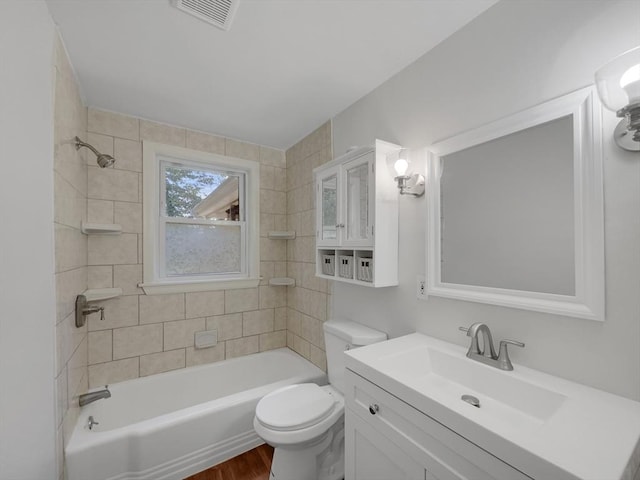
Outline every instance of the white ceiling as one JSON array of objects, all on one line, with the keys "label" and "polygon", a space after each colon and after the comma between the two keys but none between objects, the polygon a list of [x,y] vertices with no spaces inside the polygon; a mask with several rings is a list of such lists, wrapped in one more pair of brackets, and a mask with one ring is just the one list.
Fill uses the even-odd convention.
[{"label": "white ceiling", "polygon": [[60,30],[75,69],[85,100],[89,106],[123,113],[283,149],[287,148],[402,69],[492,5],[498,0],[241,0],[231,30],[224,31],[175,9],[168,0],[48,0],[50,11]]}]

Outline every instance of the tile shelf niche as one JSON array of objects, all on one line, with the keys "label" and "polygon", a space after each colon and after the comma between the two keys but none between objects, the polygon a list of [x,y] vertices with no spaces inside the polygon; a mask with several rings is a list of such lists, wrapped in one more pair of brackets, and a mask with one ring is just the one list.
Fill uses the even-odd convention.
[{"label": "tile shelf niche", "polygon": [[283,239],[281,240],[295,239],[296,235],[296,231],[269,231],[268,234],[268,238],[273,239]]},{"label": "tile shelf niche", "polygon": [[295,279],[288,277],[274,277],[269,280],[269,285],[274,286],[295,286]]},{"label": "tile shelf niche", "polygon": [[[290,240],[296,238],[296,231],[268,231],[268,238],[276,240]],[[295,279],[288,277],[275,277],[270,279],[268,283],[271,286],[295,286]]]},{"label": "tile shelf niche", "polygon": [[82,233],[89,235],[118,235],[122,233],[122,226],[118,224],[111,224],[89,223],[82,222],[81,227]]},{"label": "tile shelf niche", "polygon": [[106,300],[117,297],[122,295],[122,288],[103,288],[101,289],[90,289],[86,290],[83,294],[86,298],[87,302],[93,302]]}]

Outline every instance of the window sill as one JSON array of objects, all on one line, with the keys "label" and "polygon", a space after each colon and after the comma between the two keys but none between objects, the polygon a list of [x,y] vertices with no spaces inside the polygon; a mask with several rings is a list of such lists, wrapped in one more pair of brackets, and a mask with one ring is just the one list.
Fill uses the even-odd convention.
[{"label": "window sill", "polygon": [[155,295],[177,293],[184,293],[232,289],[254,288],[258,286],[260,279],[255,278],[230,279],[215,281],[208,280],[200,282],[157,282],[141,283],[137,285],[143,289],[146,295]]}]

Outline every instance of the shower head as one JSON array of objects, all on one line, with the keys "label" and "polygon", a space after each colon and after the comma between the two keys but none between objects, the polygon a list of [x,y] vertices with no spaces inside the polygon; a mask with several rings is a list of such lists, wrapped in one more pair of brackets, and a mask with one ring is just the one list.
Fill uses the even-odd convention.
[{"label": "shower head", "polygon": [[87,147],[96,155],[98,164],[101,168],[105,168],[110,166],[115,163],[115,159],[110,155],[106,154],[102,154],[96,150],[93,146],[87,143],[82,141],[79,137],[75,136],[75,143],[76,151],[82,147]]}]

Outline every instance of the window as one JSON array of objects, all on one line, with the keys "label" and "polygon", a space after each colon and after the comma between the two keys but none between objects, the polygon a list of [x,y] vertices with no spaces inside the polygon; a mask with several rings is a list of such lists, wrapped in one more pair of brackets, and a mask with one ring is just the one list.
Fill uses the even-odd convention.
[{"label": "window", "polygon": [[143,288],[147,294],[199,291],[232,288],[245,288],[257,286],[259,279],[259,233],[258,229],[259,207],[259,165],[255,162],[144,141],[143,147],[144,271]]}]

